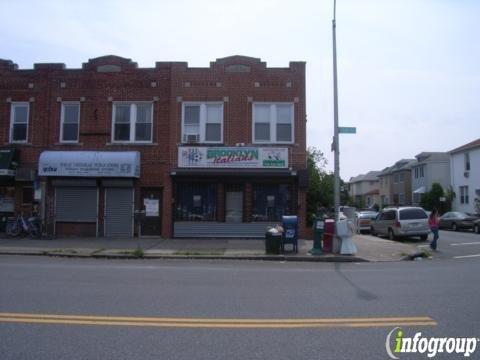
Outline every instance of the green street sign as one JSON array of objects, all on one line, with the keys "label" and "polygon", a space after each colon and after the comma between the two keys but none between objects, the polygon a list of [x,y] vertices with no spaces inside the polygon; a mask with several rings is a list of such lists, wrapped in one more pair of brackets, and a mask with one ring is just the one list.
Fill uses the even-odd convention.
[{"label": "green street sign", "polygon": [[342,134],[356,134],[356,127],[339,127],[339,133]]}]

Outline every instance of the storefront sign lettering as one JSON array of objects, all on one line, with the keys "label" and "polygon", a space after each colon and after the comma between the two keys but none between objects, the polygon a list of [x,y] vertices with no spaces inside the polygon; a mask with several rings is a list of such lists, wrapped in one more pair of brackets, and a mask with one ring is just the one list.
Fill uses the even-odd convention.
[{"label": "storefront sign lettering", "polygon": [[178,161],[179,167],[188,168],[200,167],[205,168],[288,168],[288,148],[272,148],[244,147],[240,148],[236,147],[231,148],[209,147],[179,147],[178,154]]},{"label": "storefront sign lettering", "polygon": [[258,149],[242,150],[237,150],[207,150],[207,162],[212,162],[215,164],[222,164],[243,163],[255,161],[258,161]]},{"label": "storefront sign lettering", "polygon": [[39,176],[69,176],[92,177],[139,177],[140,163],[140,157],[138,152],[99,152],[79,151],[75,152],[47,151],[41,154],[39,165]]}]

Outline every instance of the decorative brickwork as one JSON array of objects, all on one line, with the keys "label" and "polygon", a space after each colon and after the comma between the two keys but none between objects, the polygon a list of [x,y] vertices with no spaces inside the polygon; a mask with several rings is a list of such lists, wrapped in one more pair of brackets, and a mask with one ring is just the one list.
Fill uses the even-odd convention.
[{"label": "decorative brickwork", "polygon": [[[38,160],[41,152],[46,150],[137,151],[141,152],[141,176],[135,183],[135,209],[141,208],[140,189],[144,187],[163,188],[161,209],[162,237],[172,237],[173,221],[172,207],[173,189],[171,173],[177,166],[178,145],[182,142],[182,101],[215,101],[224,103],[223,145],[232,147],[238,144],[252,145],[252,102],[289,102],[294,104],[294,142],[290,145],[281,145],[289,147],[289,165],[292,170],[306,169],[306,115],[305,92],[305,62],[291,62],[287,68],[270,68],[259,59],[241,56],[234,56],[218,59],[206,68],[190,68],[186,62],[157,62],[153,68],[140,68],[132,60],[114,56],[103,56],[84,63],[81,69],[68,69],[63,63],[35,64],[33,69],[20,69],[11,60],[0,60],[0,143],[4,147],[20,149],[20,163],[22,167],[38,168]],[[148,101],[153,103],[153,139],[151,144],[118,144],[112,142],[112,120],[113,102],[123,102]],[[80,103],[79,142],[71,144],[60,143],[60,135],[62,102],[71,101]],[[28,142],[24,144],[10,144],[10,130],[11,102],[29,102]],[[54,188],[49,184],[46,188],[46,219],[49,232],[53,232],[52,223],[54,216]],[[301,237],[305,229],[305,190],[298,190],[298,213],[301,223]],[[245,204],[250,206],[251,183],[247,183],[245,193]],[[224,198],[219,204],[218,217],[224,218]],[[103,215],[100,211],[98,232],[102,233]],[[223,185],[219,189],[219,194],[224,193]]]}]

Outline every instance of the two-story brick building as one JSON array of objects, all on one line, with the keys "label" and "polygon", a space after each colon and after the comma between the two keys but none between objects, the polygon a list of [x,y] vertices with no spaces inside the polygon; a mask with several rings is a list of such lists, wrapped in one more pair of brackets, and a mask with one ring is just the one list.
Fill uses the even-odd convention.
[{"label": "two-story brick building", "polygon": [[[51,235],[131,236],[140,231],[144,235],[161,235],[165,237],[239,237],[262,236],[266,226],[279,222],[282,215],[299,215],[301,235],[305,232],[306,142],[305,86],[305,62],[291,62],[289,68],[269,68],[258,59],[240,56],[229,57],[212,62],[208,68],[191,68],[184,62],[157,62],[154,68],[140,68],[130,60],[111,55],[90,60],[79,69],[68,69],[62,64],[35,64],[33,70],[20,70],[10,61],[0,60],[0,117],[3,165],[0,210],[5,212],[30,211],[37,206]],[[146,214],[141,230],[134,221],[134,214],[142,210]]]}]

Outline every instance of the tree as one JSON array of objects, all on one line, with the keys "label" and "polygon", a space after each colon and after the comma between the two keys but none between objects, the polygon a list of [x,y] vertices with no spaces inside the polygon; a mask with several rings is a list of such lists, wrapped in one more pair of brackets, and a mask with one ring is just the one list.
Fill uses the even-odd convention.
[{"label": "tree", "polygon": [[[309,186],[307,192],[307,222],[310,226],[313,222],[313,218],[320,208],[324,208],[329,212],[334,206],[334,174],[325,170],[325,166],[327,165],[327,161],[324,156],[323,152],[313,147],[309,147],[307,150],[307,170],[309,177]],[[345,187],[345,183],[340,179],[341,192],[340,193],[340,203],[346,205],[351,205],[351,200]]]},{"label": "tree", "polygon": [[307,192],[307,222],[310,226],[313,221],[313,217],[317,212],[318,209],[321,205],[323,196],[321,192],[322,177],[325,172],[324,168],[327,163],[327,161],[321,151],[310,146],[307,150],[307,169],[309,181],[309,184]]},{"label": "tree", "polygon": [[[447,191],[446,195],[442,187],[439,183],[433,183],[430,191],[424,194],[423,195],[420,203],[423,208],[430,211],[435,208],[442,214],[448,211],[450,211],[451,207],[451,203],[453,196],[451,191]],[[440,201],[444,199],[446,201]]]}]

